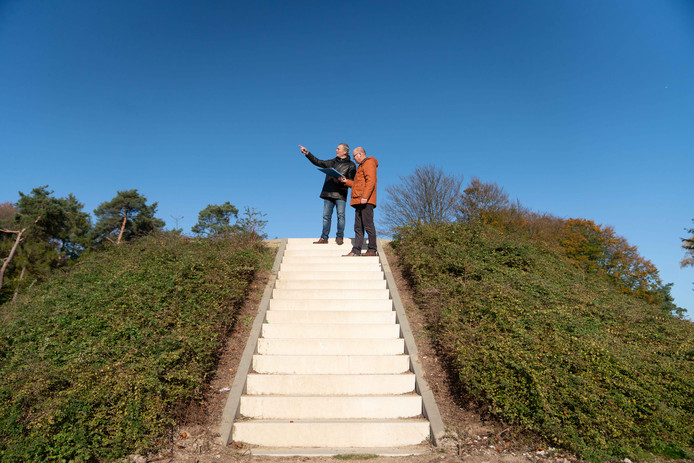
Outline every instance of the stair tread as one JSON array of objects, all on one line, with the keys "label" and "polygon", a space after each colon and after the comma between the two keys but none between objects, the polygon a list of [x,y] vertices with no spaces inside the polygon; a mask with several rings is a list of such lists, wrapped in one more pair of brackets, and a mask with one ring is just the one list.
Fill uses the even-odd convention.
[{"label": "stair tread", "polygon": [[252,419],[244,418],[240,419],[235,422],[248,424],[256,423],[260,424],[275,423],[280,424],[284,423],[289,424],[340,424],[344,423],[357,424],[400,424],[404,422],[419,423],[428,422],[428,420],[421,416],[418,417],[385,419],[381,418],[375,419],[365,419],[361,418],[353,419],[327,419],[323,420],[319,419]]}]

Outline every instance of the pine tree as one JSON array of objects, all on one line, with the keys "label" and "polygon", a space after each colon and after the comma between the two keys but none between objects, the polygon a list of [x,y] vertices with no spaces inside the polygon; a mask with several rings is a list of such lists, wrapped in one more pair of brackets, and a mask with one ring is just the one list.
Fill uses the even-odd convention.
[{"label": "pine tree", "polygon": [[232,223],[232,218],[235,222],[239,213],[238,209],[228,201],[221,205],[209,205],[199,213],[198,222],[193,226],[191,230],[194,234],[204,236],[214,236],[231,234],[238,230],[238,226]]},{"label": "pine tree", "polygon": [[83,205],[71,194],[66,198],[55,198],[47,185],[33,189],[29,195],[19,192],[20,200],[10,209],[6,204],[3,208],[0,249],[4,256],[0,270],[0,289],[9,277],[13,282],[15,292],[24,279],[34,281],[42,278],[53,269],[65,265],[71,260],[75,260],[88,244],[88,234],[91,227],[90,216],[82,211]]},{"label": "pine tree", "polygon": [[161,230],[166,223],[161,219],[154,217],[157,208],[158,202],[147,205],[147,199],[138,193],[136,189],[124,191],[118,191],[116,197],[109,201],[101,204],[94,211],[97,221],[92,232],[93,241],[98,244],[107,241],[119,244],[123,241],[128,241],[136,237],[143,236],[157,230]]},{"label": "pine tree", "polygon": [[[682,247],[685,251],[685,256],[680,263],[682,267],[690,266],[694,266],[694,228],[685,229],[688,233],[693,235],[688,238],[682,238]],[[691,221],[694,222],[694,219]]]}]

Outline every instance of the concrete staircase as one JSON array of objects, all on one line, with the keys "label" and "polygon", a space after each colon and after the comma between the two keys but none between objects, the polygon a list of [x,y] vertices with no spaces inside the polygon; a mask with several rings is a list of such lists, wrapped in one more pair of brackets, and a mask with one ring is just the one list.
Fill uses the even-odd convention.
[{"label": "concrete staircase", "polygon": [[431,423],[422,415],[423,406],[411,360],[399,322],[405,311],[398,316],[380,257],[343,257],[351,248],[349,239],[340,247],[332,241],[326,245],[312,245],[312,239],[288,239],[276,262],[280,264],[270,291],[266,312],[260,315],[258,342],[251,338],[247,347],[250,359],[244,386],[235,383],[229,400],[235,402],[234,389],[239,393],[238,404],[228,404],[232,424],[230,440],[268,448],[317,448],[362,449],[391,448],[417,445],[431,437]]}]

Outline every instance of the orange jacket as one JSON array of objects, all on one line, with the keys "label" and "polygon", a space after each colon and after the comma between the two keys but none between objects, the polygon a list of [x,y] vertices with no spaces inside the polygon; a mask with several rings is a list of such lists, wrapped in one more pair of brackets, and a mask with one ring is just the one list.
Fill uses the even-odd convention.
[{"label": "orange jacket", "polygon": [[378,161],[373,157],[366,157],[358,167],[354,180],[347,180],[346,185],[351,188],[351,198],[350,205],[355,206],[361,204],[361,199],[365,197],[368,203],[376,206],[377,196],[377,173]]}]

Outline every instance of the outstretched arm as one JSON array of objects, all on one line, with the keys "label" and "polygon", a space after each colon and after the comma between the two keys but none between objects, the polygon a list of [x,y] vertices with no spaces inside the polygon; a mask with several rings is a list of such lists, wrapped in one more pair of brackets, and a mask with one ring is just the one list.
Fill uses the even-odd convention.
[{"label": "outstretched arm", "polygon": [[328,161],[319,160],[304,147],[302,145],[298,145],[300,148],[300,150],[312,164],[316,165],[316,166],[325,168],[326,167],[332,167],[332,163]]}]

